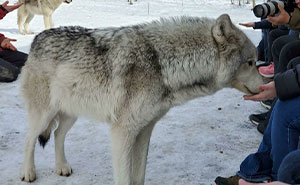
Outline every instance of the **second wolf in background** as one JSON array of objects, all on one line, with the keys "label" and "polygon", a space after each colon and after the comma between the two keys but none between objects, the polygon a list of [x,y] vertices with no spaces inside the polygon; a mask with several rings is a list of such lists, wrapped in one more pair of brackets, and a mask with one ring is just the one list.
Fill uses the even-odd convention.
[{"label": "second wolf in background", "polygon": [[[18,11],[18,18],[17,20],[19,32],[22,34],[30,34],[34,34],[29,30],[28,26],[31,21],[36,14],[41,15],[43,15],[44,21],[45,29],[49,29],[53,27],[52,16],[53,12],[64,2],[66,3],[70,3],[73,1],[71,0],[20,0],[17,2],[25,4],[19,8]],[[26,33],[24,33],[23,29],[24,27],[25,32]]]}]

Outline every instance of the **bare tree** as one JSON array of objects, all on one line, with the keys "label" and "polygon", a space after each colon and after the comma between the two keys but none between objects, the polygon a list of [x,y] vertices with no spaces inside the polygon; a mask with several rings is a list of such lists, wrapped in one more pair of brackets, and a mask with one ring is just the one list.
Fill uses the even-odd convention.
[{"label": "bare tree", "polygon": [[[253,6],[253,8],[256,4],[256,1],[254,0],[252,0]],[[246,3],[246,4],[250,4],[250,0],[247,0]],[[234,0],[231,0],[231,4],[234,4]],[[241,6],[241,0],[239,0],[239,6]]]},{"label": "bare tree", "polygon": [[[129,4],[132,5],[133,4],[132,0],[128,0]],[[138,0],[133,0],[136,1]]]}]

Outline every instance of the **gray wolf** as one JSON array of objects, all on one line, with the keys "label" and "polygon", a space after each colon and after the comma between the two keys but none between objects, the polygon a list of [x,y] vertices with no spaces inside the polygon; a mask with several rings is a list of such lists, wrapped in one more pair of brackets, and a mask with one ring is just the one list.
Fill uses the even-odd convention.
[{"label": "gray wolf", "polygon": [[[28,26],[30,22],[36,14],[41,15],[43,15],[44,21],[45,29],[48,29],[53,28],[52,15],[53,13],[63,2],[68,3],[72,2],[72,0],[20,0],[17,2],[21,3],[25,3],[19,8],[18,9],[17,17],[18,28],[20,33],[23,34],[31,34],[33,33],[29,30]],[[23,28],[24,26],[25,33],[23,32]]]},{"label": "gray wolf", "polygon": [[64,155],[64,142],[66,134],[75,122],[78,116],[86,116],[109,124],[112,138],[112,154],[115,184],[120,185],[139,185],[144,184],[145,173],[148,148],[153,127],[158,120],[167,113],[170,108],[184,103],[197,97],[210,95],[225,87],[234,88],[246,93],[251,94],[259,92],[258,87],[263,81],[255,66],[256,56],[256,48],[243,32],[233,25],[228,15],[224,14],[217,19],[185,17],[163,19],[149,23],[126,27],[99,29],[88,29],[80,27],[63,27],[46,30],[36,36],[32,44],[27,61],[21,72],[21,90],[28,113],[29,129],[26,140],[25,159],[22,167],[21,180],[32,182],[36,179],[34,160],[34,149],[37,138],[44,147],[49,138],[52,130],[58,125],[54,133],[54,137],[56,156],[56,172],[63,176],[68,176],[73,172]]}]

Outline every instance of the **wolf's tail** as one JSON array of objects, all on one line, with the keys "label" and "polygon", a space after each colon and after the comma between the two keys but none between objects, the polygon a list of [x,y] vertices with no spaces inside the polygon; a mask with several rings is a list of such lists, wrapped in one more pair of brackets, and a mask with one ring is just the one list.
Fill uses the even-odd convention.
[{"label": "wolf's tail", "polygon": [[[28,113],[28,117],[29,125],[33,124],[31,127],[36,129],[36,131],[40,130],[39,136],[39,140],[40,144],[44,147],[49,139],[52,131],[56,125],[58,118],[59,118],[57,114],[53,116],[53,118],[48,117],[51,120],[42,120],[50,114],[51,107],[50,102],[50,91],[49,87],[50,80],[49,78],[52,74],[44,70],[43,63],[34,57],[32,53],[30,53],[26,62],[25,66],[22,67],[21,78],[21,84],[20,88],[23,99]],[[45,124],[42,124],[43,121],[50,121]],[[45,125],[48,127],[44,130]]]},{"label": "wolf's tail", "polygon": [[44,148],[50,138],[52,130],[57,126],[57,122],[55,118],[50,122],[50,125],[49,123],[48,127],[45,131],[40,134],[38,138],[40,145]]}]

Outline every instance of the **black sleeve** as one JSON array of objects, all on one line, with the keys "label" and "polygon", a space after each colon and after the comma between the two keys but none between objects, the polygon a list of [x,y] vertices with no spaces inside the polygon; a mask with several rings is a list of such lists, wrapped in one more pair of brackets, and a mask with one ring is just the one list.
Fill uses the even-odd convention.
[{"label": "black sleeve", "polygon": [[300,71],[300,65],[297,65],[294,69],[290,69],[283,73],[280,73],[276,75],[274,79],[277,96],[280,100],[285,100],[294,98],[300,96],[300,77],[299,79]]},{"label": "black sleeve", "polygon": [[265,19],[264,20],[257,22],[255,22],[255,27],[254,25],[253,29],[270,29],[274,28],[272,25],[272,23]]},{"label": "black sleeve", "polygon": [[294,2],[294,0],[287,0],[286,6],[283,8],[289,13],[293,12],[295,7],[297,6]]}]

